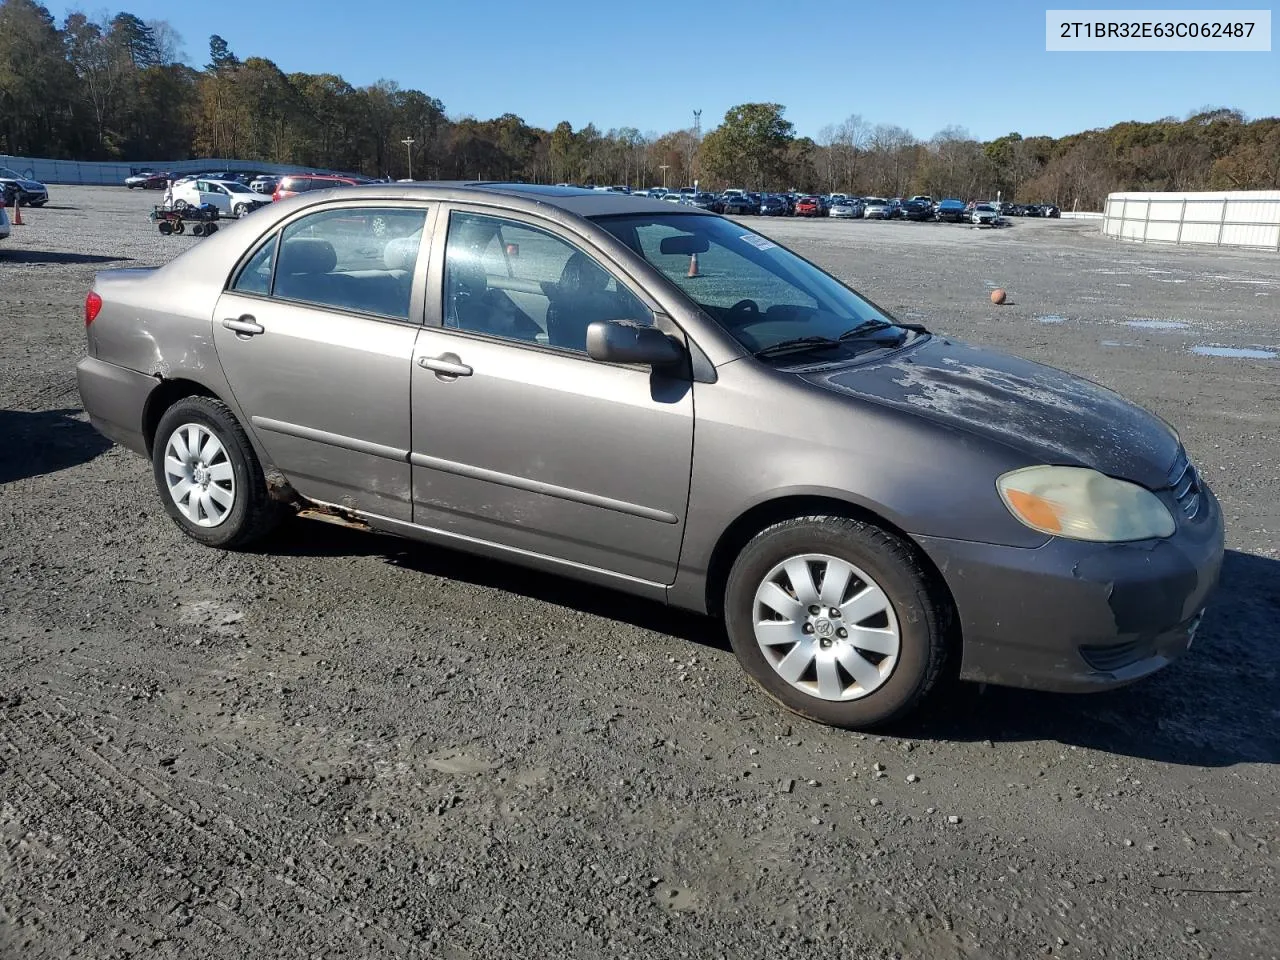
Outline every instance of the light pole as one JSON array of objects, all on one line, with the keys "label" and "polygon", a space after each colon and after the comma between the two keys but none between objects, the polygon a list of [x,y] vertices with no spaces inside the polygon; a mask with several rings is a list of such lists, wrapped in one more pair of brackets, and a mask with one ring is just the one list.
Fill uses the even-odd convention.
[{"label": "light pole", "polygon": [[669,165],[663,164],[658,167],[662,171],[663,177],[663,185],[664,191],[667,187],[667,170],[669,169]]},{"label": "light pole", "polygon": [[408,178],[411,182],[413,180],[412,173],[412,146],[415,142],[415,139],[410,137],[400,141],[406,146],[408,161]]}]

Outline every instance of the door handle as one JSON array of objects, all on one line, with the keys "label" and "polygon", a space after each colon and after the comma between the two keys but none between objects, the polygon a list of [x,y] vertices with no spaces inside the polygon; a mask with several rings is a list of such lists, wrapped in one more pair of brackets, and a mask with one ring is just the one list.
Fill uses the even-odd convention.
[{"label": "door handle", "polygon": [[447,353],[439,357],[419,356],[418,363],[421,367],[436,372],[442,380],[447,377],[454,378],[461,376],[471,376],[473,372],[472,367],[461,362],[455,354]]},{"label": "door handle", "polygon": [[239,318],[225,318],[222,322],[224,327],[235,332],[240,336],[251,336],[265,333],[265,328],[257,322],[253,316],[245,314]]}]

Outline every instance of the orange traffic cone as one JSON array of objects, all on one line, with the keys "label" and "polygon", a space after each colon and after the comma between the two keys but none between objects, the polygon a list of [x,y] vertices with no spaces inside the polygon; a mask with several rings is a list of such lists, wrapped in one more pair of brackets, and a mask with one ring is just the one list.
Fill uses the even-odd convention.
[{"label": "orange traffic cone", "polygon": [[14,206],[14,214],[11,220],[12,225],[19,226],[25,225],[21,215],[21,210],[20,195],[15,195]]},{"label": "orange traffic cone", "polygon": [[697,254],[693,253],[691,256],[690,264],[687,276],[693,278],[699,276]]}]

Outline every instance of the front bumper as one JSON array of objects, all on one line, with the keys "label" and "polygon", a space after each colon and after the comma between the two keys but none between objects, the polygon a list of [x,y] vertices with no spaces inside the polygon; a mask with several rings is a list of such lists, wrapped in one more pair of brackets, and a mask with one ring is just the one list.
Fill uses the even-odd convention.
[{"label": "front bumper", "polygon": [[1203,507],[1194,520],[1183,520],[1172,538],[1109,545],[1054,538],[1036,550],[927,537],[915,538],[945,578],[957,606],[963,638],[961,676],[966,679],[1017,687],[1066,692],[1082,692],[1111,688],[1138,680],[1168,665],[1189,647],[1210,594],[1217,582],[1224,551],[1224,530],[1221,511],[1211,491],[1205,485]]},{"label": "front bumper", "polygon": [[102,434],[113,441],[143,456],[149,456],[143,427],[147,400],[158,383],[157,379],[114,364],[87,357],[76,366],[78,388],[83,406],[93,426]]}]

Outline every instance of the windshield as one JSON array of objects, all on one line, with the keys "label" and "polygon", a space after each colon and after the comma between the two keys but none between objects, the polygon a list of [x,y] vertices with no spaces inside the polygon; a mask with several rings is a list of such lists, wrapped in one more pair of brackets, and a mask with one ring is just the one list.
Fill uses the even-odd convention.
[{"label": "windshield", "polygon": [[0,177],[12,179],[27,179],[17,172],[9,168],[0,168]]},{"label": "windshield", "polygon": [[[719,216],[682,215],[674,213],[601,217],[596,222],[660,271],[747,349],[757,353],[803,337],[838,343],[839,349],[824,350],[823,359],[839,359],[874,346],[893,346],[907,335],[887,314],[816,267],[767,238]],[[840,342],[839,337],[865,325],[867,330]]]}]

